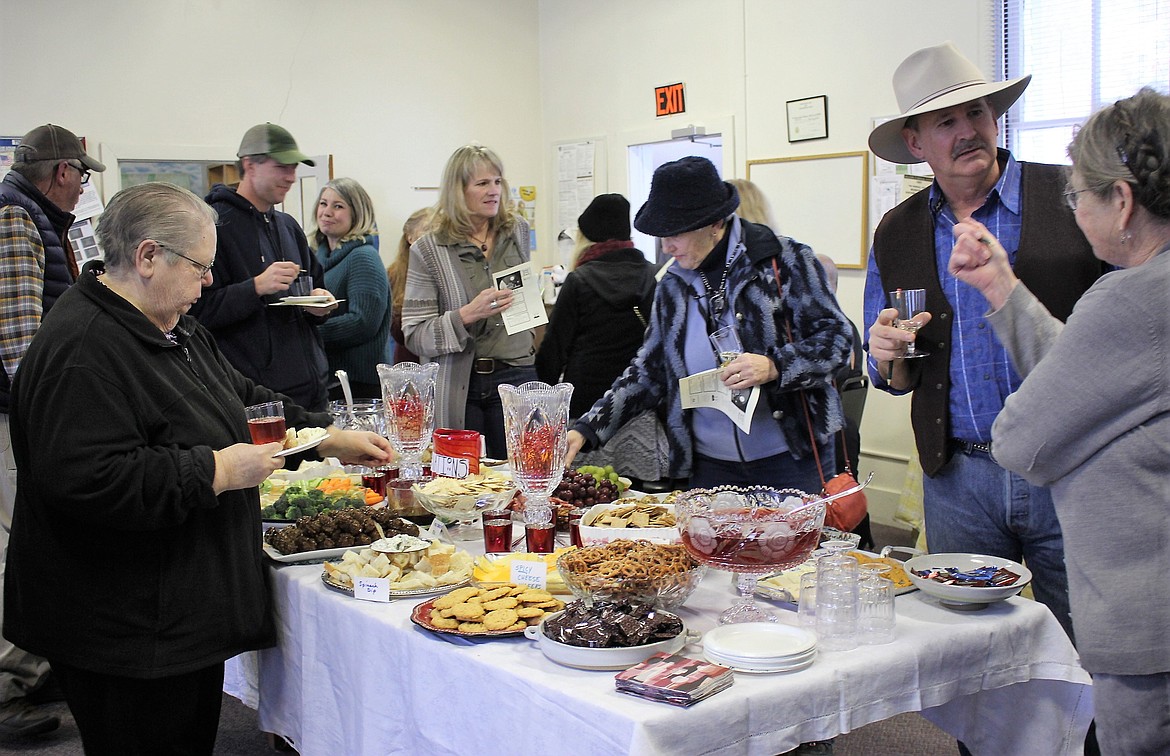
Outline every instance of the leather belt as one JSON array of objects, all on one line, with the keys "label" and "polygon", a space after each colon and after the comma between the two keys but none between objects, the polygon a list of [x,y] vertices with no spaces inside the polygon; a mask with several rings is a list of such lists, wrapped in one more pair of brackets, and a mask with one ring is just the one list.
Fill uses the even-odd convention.
[{"label": "leather belt", "polygon": [[977,452],[990,455],[992,450],[991,443],[978,443],[968,442],[961,439],[953,438],[949,440],[954,449],[969,455]]},{"label": "leather belt", "polygon": [[492,374],[497,368],[496,360],[492,358],[475,358],[473,365],[473,369],[475,373],[483,375]]}]

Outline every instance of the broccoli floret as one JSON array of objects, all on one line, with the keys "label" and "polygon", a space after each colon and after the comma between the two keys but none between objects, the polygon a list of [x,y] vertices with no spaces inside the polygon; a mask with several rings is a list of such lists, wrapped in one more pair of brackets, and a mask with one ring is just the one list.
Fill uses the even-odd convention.
[{"label": "broccoli floret", "polygon": [[285,519],[292,520],[300,519],[304,514],[297,506],[289,506],[284,514]]},{"label": "broccoli floret", "polygon": [[364,500],[355,496],[345,496],[337,498],[337,508],[358,508],[364,506]]},{"label": "broccoli floret", "polygon": [[324,502],[327,498],[325,492],[319,489],[315,488],[308,492],[308,495],[313,499],[318,502]]},{"label": "broccoli floret", "polygon": [[302,512],[306,511],[308,508],[316,506],[316,502],[310,495],[301,494],[290,498],[290,506],[296,507],[302,510]]},{"label": "broccoli floret", "polygon": [[282,495],[274,504],[273,506],[278,515],[284,516],[289,506],[289,502],[286,495]]},{"label": "broccoli floret", "polygon": [[274,505],[269,505],[262,508],[262,517],[266,519],[277,519],[277,511]]}]

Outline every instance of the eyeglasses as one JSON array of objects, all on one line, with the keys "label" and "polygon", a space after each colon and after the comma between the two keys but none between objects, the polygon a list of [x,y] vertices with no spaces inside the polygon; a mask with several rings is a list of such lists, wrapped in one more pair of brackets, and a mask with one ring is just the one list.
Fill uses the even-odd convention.
[{"label": "eyeglasses", "polygon": [[1090,187],[1084,189],[1076,190],[1070,189],[1063,192],[1062,195],[1068,207],[1075,212],[1079,204],[1078,195],[1081,193],[1091,191]]},{"label": "eyeglasses", "polygon": [[199,272],[201,278],[205,276],[212,271],[214,264],[214,258],[210,264],[203,264],[192,258],[179,252],[169,245],[154,240],[156,245],[165,249],[191,263]]},{"label": "eyeglasses", "polygon": [[80,166],[70,163],[65,164],[78,171],[81,177],[81,184],[86,184],[90,181],[91,173],[92,172]]}]

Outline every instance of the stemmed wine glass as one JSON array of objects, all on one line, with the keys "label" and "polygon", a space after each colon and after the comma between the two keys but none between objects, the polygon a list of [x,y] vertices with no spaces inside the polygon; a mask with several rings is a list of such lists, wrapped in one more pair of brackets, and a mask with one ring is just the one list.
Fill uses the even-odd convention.
[{"label": "stemmed wine glass", "polygon": [[[922,326],[912,318],[926,310],[926,289],[898,289],[888,293],[889,305],[898,311],[894,324],[897,328],[915,334]],[[906,352],[901,356],[905,359],[911,359],[929,356],[928,352],[917,350],[915,340],[907,343]]]}]

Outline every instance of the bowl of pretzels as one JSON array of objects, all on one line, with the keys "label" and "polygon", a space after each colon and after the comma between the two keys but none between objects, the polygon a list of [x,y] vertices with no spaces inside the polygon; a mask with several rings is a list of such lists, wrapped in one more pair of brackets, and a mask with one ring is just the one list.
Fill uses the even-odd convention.
[{"label": "bowl of pretzels", "polygon": [[654,543],[644,540],[618,539],[610,542],[571,550],[562,555],[557,562],[558,571],[571,593],[588,605],[601,601],[650,605],[662,609],[672,609],[682,605],[697,587],[706,571],[705,567],[690,556],[681,545]]}]

